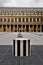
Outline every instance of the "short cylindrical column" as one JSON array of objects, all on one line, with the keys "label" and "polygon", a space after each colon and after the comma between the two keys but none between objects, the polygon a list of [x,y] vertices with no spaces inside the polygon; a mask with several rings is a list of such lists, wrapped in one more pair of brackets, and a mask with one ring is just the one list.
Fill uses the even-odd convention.
[{"label": "short cylindrical column", "polygon": [[28,56],[28,40],[26,40],[26,56]]},{"label": "short cylindrical column", "polygon": [[23,56],[23,40],[21,40],[20,43],[20,56]]},{"label": "short cylindrical column", "polygon": [[15,56],[17,56],[17,40],[15,40]]}]

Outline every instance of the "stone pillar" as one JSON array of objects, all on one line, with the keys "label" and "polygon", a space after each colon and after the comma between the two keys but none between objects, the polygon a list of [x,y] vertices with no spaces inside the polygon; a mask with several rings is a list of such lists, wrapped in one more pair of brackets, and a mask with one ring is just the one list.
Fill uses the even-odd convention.
[{"label": "stone pillar", "polygon": [[39,17],[39,21],[40,23],[40,19]]},{"label": "stone pillar", "polygon": [[13,18],[10,18],[10,23],[12,23],[11,20]]},{"label": "stone pillar", "polygon": [[26,56],[28,56],[28,40],[26,40]]},{"label": "stone pillar", "polygon": [[34,22],[33,19],[32,17],[32,22]]},{"label": "stone pillar", "polygon": [[20,56],[23,56],[23,40],[21,40],[20,43]]},{"label": "stone pillar", "polygon": [[18,19],[17,17],[17,21],[18,23]]},{"label": "stone pillar", "polygon": [[3,31],[3,24],[2,26],[2,33]]},{"label": "stone pillar", "polygon": [[36,17],[36,21],[37,23],[37,19]]},{"label": "stone pillar", "polygon": [[17,56],[17,40],[15,40],[15,56]]}]

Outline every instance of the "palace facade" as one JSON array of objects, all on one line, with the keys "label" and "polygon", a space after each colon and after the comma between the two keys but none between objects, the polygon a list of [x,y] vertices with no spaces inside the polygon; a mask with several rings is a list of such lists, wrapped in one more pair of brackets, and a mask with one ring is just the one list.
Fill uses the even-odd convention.
[{"label": "palace facade", "polygon": [[20,27],[21,31],[22,32],[43,32],[43,8],[32,8],[26,7],[28,8],[24,7],[0,7],[0,32],[18,32]]}]

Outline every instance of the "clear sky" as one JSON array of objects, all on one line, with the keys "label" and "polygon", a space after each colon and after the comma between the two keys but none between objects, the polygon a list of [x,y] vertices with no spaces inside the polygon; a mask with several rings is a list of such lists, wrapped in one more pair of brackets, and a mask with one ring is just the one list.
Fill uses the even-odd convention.
[{"label": "clear sky", "polygon": [[0,0],[0,7],[43,7],[43,0]]}]

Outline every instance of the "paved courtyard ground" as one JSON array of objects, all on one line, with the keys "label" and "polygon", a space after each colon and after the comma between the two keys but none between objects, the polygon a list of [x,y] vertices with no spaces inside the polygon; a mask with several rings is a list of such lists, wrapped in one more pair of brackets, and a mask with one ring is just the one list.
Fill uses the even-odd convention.
[{"label": "paved courtyard ground", "polygon": [[40,45],[35,45],[34,47],[34,45],[30,48],[32,48],[32,54],[26,57],[25,56],[23,57],[15,57],[12,53],[12,45],[5,45],[3,46],[4,45],[0,46],[0,65],[43,65],[43,45],[38,46]]}]

